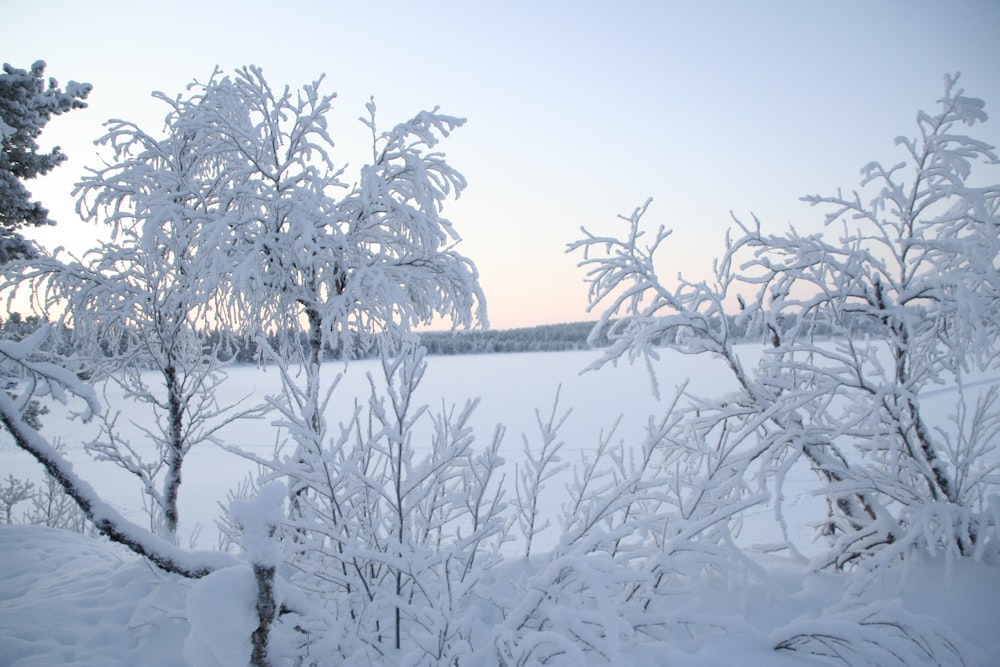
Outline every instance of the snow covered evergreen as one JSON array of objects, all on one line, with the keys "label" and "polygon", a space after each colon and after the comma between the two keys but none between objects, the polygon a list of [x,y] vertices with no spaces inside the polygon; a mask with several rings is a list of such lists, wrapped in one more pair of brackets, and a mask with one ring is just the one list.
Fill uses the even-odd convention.
[{"label": "snow covered evergreen", "polygon": [[63,91],[54,78],[44,79],[45,61],[35,61],[29,70],[23,70],[4,63],[0,81],[0,264],[16,258],[31,256],[35,251],[34,245],[15,230],[25,225],[32,226],[52,224],[47,211],[39,202],[30,201],[31,195],[22,182],[45,174],[65,160],[66,156],[56,147],[46,153],[41,153],[36,140],[52,116],[86,107],[85,100],[91,90],[91,84],[70,82]]}]

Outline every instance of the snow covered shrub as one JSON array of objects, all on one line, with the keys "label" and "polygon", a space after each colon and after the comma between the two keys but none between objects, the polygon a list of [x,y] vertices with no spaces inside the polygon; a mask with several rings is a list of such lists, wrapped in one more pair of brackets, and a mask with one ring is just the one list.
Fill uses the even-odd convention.
[{"label": "snow covered shrub", "polygon": [[870,665],[907,667],[920,664],[937,665],[966,665],[961,649],[947,631],[941,628],[935,620],[908,613],[900,604],[866,603],[850,600],[831,609],[824,610],[821,617],[799,619],[775,632],[775,650],[798,652],[827,658],[849,667],[864,664]]},{"label": "snow covered shrub", "polygon": [[[958,126],[985,121],[984,103],[955,88],[957,77],[947,77],[939,114],[918,113],[918,138],[898,138],[907,160],[888,168],[875,161],[863,169],[862,191],[805,200],[831,208],[826,225],[840,228],[839,235],[764,234],[760,224],[737,223],[736,239],[727,238],[725,255],[715,264],[714,283],[679,280],[672,289],[656,273],[655,254],[670,232],[661,227],[645,245],[640,223],[649,203],[625,219],[629,226],[624,237],[587,235],[569,248],[584,251],[592,308],[604,308],[596,332],[607,328],[614,343],[597,366],[622,357],[654,356],[656,339],[686,354],[715,354],[727,363],[739,391],[716,400],[695,399],[686,421],[695,432],[706,426],[744,453],[733,473],[771,490],[780,520],[782,487],[787,471],[800,460],[817,473],[830,513],[818,526],[830,545],[815,566],[840,566],[875,556],[890,560],[914,548],[976,556],[985,534],[995,530],[985,499],[998,488],[998,435],[995,390],[972,401],[973,388],[998,368],[1000,281],[1000,185],[974,186],[969,182],[973,166],[996,164],[994,148],[956,131]],[[935,425],[926,417],[929,390],[944,383],[957,387],[954,423]],[[755,331],[767,344],[758,364],[750,367],[738,345]]]},{"label": "snow covered shrub", "polygon": [[[382,354],[382,378],[369,377],[372,392],[366,406],[357,406],[320,451],[297,447],[294,455],[269,462],[274,471],[268,477],[283,478],[305,491],[292,499],[296,507],[284,523],[285,565],[278,570],[303,598],[288,605],[293,624],[283,620],[286,645],[301,644],[300,656],[308,665],[364,659],[382,661],[391,656],[407,664],[438,664],[457,660],[470,653],[481,579],[497,561],[504,524],[501,514],[504,508],[498,478],[500,434],[484,452],[473,451],[474,438],[468,423],[477,402],[435,413],[413,401],[426,365],[423,349],[409,343],[398,355]],[[416,455],[416,439],[428,453],[422,457]]]},{"label": "snow covered shrub", "polygon": [[[87,518],[72,498],[50,473],[45,473],[38,487],[32,494],[30,500],[32,504],[24,516],[24,523],[35,525],[41,525],[84,533],[93,532]],[[65,448],[64,443],[56,443],[54,447],[59,454],[64,454]]]},{"label": "snow covered shrub", "polygon": [[[624,661],[632,641],[666,641],[682,626],[686,635],[714,623],[671,607],[673,599],[691,593],[705,577],[740,569],[751,576],[755,567],[734,544],[741,510],[766,501],[767,494],[745,492],[743,480],[730,472],[742,455],[737,448],[689,447],[676,437],[679,415],[673,411],[649,424],[641,448],[614,442],[614,429],[608,431],[576,470],[563,511],[554,513],[542,499],[543,487],[566,470],[559,431],[564,419],[556,400],[548,416],[538,413],[538,439],[525,437],[526,465],[518,468],[513,500],[505,503],[499,428],[486,448],[477,452],[469,421],[477,402],[435,411],[414,401],[425,367],[424,350],[410,344],[397,355],[382,354],[380,378],[369,374],[370,398],[356,407],[321,451],[302,450],[266,463],[273,469],[265,478],[282,478],[308,491],[292,498],[297,507],[284,522],[281,540],[286,557],[276,574],[296,595],[280,621],[281,642],[307,664],[347,664],[364,661],[410,664],[577,664]],[[555,546],[533,549],[549,521],[558,529]],[[291,432],[304,426],[289,419],[283,424]]]},{"label": "snow covered shrub", "polygon": [[525,542],[525,560],[503,565],[507,578],[497,575],[490,596],[500,620],[490,631],[488,644],[476,654],[479,664],[624,664],[636,643],[652,644],[716,631],[727,622],[679,608],[676,603],[715,576],[754,577],[759,569],[736,545],[742,511],[767,501],[767,494],[753,492],[738,473],[744,453],[723,438],[697,443],[687,438],[711,434],[685,430],[684,413],[675,399],[659,419],[650,419],[641,443],[614,442],[617,425],[600,435],[595,446],[585,448],[566,488],[555,547],[538,555],[531,551],[532,540],[549,518],[536,501],[543,485],[570,462],[561,461],[560,427],[567,413],[560,413],[557,400],[548,418],[538,417],[538,442],[525,438],[527,464],[518,477],[516,516]]}]

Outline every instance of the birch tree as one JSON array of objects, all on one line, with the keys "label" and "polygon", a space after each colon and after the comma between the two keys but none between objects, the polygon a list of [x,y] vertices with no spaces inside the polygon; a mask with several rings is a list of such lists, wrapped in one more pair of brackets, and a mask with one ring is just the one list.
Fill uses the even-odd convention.
[{"label": "birch tree", "polygon": [[[995,547],[996,521],[986,500],[996,489],[997,408],[995,387],[974,400],[967,380],[996,373],[1000,261],[998,257],[1000,185],[973,185],[973,167],[987,170],[998,161],[993,147],[959,131],[987,120],[983,101],[966,96],[948,76],[938,112],[917,114],[917,136],[896,139],[906,159],[889,167],[875,161],[864,167],[860,190],[805,199],[826,209],[827,234],[765,233],[760,222],[738,223],[709,281],[693,282],[680,277],[672,288],[657,273],[657,252],[671,232],[661,227],[649,236],[642,223],[649,203],[623,219],[628,225],[623,236],[586,234],[569,249],[583,251],[592,307],[603,313],[595,331],[607,330],[613,344],[596,366],[623,357],[655,357],[654,341],[662,340],[684,353],[717,355],[727,364],[739,391],[716,400],[697,399],[691,414],[702,433],[743,433],[750,424],[755,436],[744,443],[745,457],[732,474],[765,481],[775,497],[778,520],[784,476],[800,460],[817,473],[830,513],[818,526],[830,545],[816,566],[843,565],[878,555],[884,562],[917,547],[973,556]],[[932,424],[925,414],[925,391],[943,383],[957,387],[953,424]],[[762,332],[766,348],[758,364],[747,360],[742,336],[746,331]]]},{"label": "birch tree", "polygon": [[172,134],[157,139],[130,122],[112,119],[99,143],[111,150],[105,166],[89,172],[76,186],[77,208],[83,220],[110,227],[110,238],[78,258],[59,252],[9,266],[14,285],[27,283],[39,312],[60,313],[89,378],[119,385],[125,395],[154,411],[152,422],[134,423],[154,446],[155,456],[143,455],[143,447],[119,436],[118,413],[102,414],[102,436],[86,445],[94,456],[118,465],[136,477],[148,497],[153,528],[168,539],[176,540],[180,516],[178,508],[184,459],[194,446],[212,440],[215,432],[236,418],[259,415],[261,408],[237,409],[235,405],[220,405],[214,394],[222,380],[227,337],[213,314],[213,305],[220,298],[218,273],[226,267],[222,251],[227,210],[218,192],[193,179],[209,157],[194,150],[188,137]]},{"label": "birch tree", "polygon": [[[168,100],[167,134],[182,140],[194,166],[182,197],[212,198],[214,223],[202,228],[200,245],[226,264],[210,273],[220,296],[213,314],[239,335],[256,341],[282,378],[283,394],[270,399],[295,451],[276,471],[287,478],[291,501],[289,511],[298,544],[317,537],[341,567],[354,567],[337,536],[363,542],[372,539],[354,515],[345,515],[337,504],[353,478],[335,465],[339,441],[330,435],[325,415],[336,380],[324,382],[320,371],[329,350],[351,351],[378,342],[391,350],[415,325],[440,317],[465,327],[486,323],[484,299],[474,264],[455,249],[460,237],[441,210],[446,200],[464,190],[465,180],[435,148],[465,120],[426,110],[384,132],[377,124],[375,103],[368,103],[362,123],[372,140],[371,160],[359,168],[355,184],[345,183],[346,168],[335,164],[328,119],[335,97],[320,92],[322,78],[298,89],[270,87],[259,67],[246,67],[229,76],[216,72],[206,83],[194,83],[185,94]],[[267,580],[258,581],[261,591],[270,591],[275,569],[262,568]],[[304,519],[319,516],[309,508],[317,503],[330,509],[317,524]],[[405,579],[397,564],[397,588]],[[257,647],[256,654],[267,655],[266,647]],[[258,610],[271,608],[264,599]]]},{"label": "birch tree", "polygon": [[173,100],[168,131],[189,140],[191,150],[205,157],[196,183],[217,192],[232,216],[226,221],[225,249],[229,270],[216,277],[226,285],[218,315],[251,339],[269,331],[278,334],[278,347],[267,352],[270,360],[302,364],[306,372],[301,385],[286,374],[286,394],[304,428],[318,437],[302,447],[321,448],[323,427],[320,367],[327,349],[370,345],[378,334],[396,338],[417,324],[442,316],[460,327],[486,323],[484,300],[474,264],[455,250],[460,236],[441,212],[445,200],[465,188],[465,179],[433,148],[465,120],[427,111],[384,132],[376,127],[374,102],[369,103],[362,122],[372,136],[372,160],[360,168],[355,185],[343,183],[344,166],[335,167],[328,121],[335,95],[320,93],[322,78],[297,90],[271,88],[259,68],[246,67],[227,77],[217,72],[206,83],[191,85],[189,94]]},{"label": "birch tree", "polygon": [[0,391],[0,422],[18,447],[37,461],[48,475],[64,489],[99,533],[150,561],[163,570],[192,578],[202,577],[218,569],[235,564],[235,559],[225,553],[186,551],[131,522],[101,497],[100,492],[74,472],[72,465],[55,445],[39,432],[26,416],[32,401],[43,397],[64,403],[74,401],[75,417],[85,421],[101,413],[103,406],[93,387],[79,379],[66,362],[46,349],[47,341],[53,334],[53,327],[47,324],[22,341],[0,340],[0,373],[22,378],[27,385],[21,395],[15,398],[5,391]]}]

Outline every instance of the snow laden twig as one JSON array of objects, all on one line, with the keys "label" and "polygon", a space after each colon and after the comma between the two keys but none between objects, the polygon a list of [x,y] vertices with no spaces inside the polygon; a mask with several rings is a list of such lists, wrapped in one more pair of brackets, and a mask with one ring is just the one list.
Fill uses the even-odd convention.
[{"label": "snow laden twig", "polygon": [[550,519],[542,516],[539,504],[546,483],[569,467],[569,463],[561,461],[559,453],[565,443],[557,439],[557,432],[570,414],[570,409],[559,415],[559,391],[558,389],[548,419],[543,419],[541,411],[536,408],[535,415],[541,441],[540,447],[534,447],[526,435],[522,435],[525,464],[518,464],[515,473],[516,511],[518,524],[524,540],[524,555],[526,559],[530,558],[532,546],[535,537],[550,526]]}]

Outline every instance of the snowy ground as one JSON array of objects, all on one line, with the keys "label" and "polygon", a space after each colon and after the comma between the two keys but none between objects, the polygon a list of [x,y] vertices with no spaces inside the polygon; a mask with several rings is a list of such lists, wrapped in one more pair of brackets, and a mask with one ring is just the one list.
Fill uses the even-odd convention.
[{"label": "snowy ground", "polygon": [[[1,526],[0,537],[0,663],[9,667],[135,667],[173,667],[190,663],[183,652],[189,629],[186,597],[191,584],[181,578],[162,574],[108,543],[69,532],[35,526]],[[784,561],[769,560],[767,586],[718,581],[695,594],[676,601],[679,607],[730,618],[729,626],[740,627],[741,632],[672,646],[669,654],[635,655],[634,665],[745,666],[826,664],[798,655],[771,651],[770,634],[776,627],[802,616],[810,616],[837,603],[842,582],[838,576],[809,574],[800,567]],[[933,617],[964,641],[968,665],[1000,665],[1000,568],[972,562],[958,563],[949,574],[940,563],[920,562],[888,577],[881,595],[898,599],[908,611]],[[231,615],[215,619],[220,626],[233,621]]]},{"label": "snowy ground", "polygon": [[[0,526],[0,665],[183,665],[202,654],[195,648],[183,649],[189,634],[188,616],[202,608],[188,607],[189,582],[163,574],[105,541],[38,527]],[[595,352],[430,358],[420,398],[431,405],[460,403],[472,395],[483,398],[473,424],[483,447],[499,421],[508,427],[503,454],[511,465],[522,456],[522,433],[534,434],[535,407],[547,414],[560,385],[560,410],[573,409],[562,435],[569,461],[593,446],[599,431],[624,414],[617,437],[634,439],[647,415],[657,413],[682,379],[693,377],[694,390],[717,395],[726,389],[711,361],[667,354],[656,366],[663,399],[654,398],[645,368],[625,366],[579,375]],[[821,664],[797,654],[777,654],[771,650],[773,630],[804,616],[817,616],[838,602],[844,585],[842,576],[810,574],[801,564],[762,555],[763,577],[752,580],[707,579],[701,588],[675,601],[692,612],[726,618],[729,631],[647,654],[635,650],[633,665],[776,665]],[[1000,569],[969,561],[952,564],[913,559],[905,567],[889,573],[869,598],[896,599],[907,611],[937,619],[931,623],[956,637],[970,665],[1000,665]],[[217,542],[214,521],[226,492],[253,470],[253,466],[215,447],[193,452],[186,465],[181,505],[182,535],[206,548]],[[58,409],[45,418],[46,435],[64,441],[80,473],[134,520],[143,521],[142,500],[133,480],[106,464],[90,462],[78,448],[92,428],[65,420]],[[277,390],[277,379],[271,372],[238,367],[225,387],[229,399],[251,394],[258,397]],[[275,434],[265,421],[232,426],[224,435],[227,441],[266,455],[275,447]],[[331,407],[330,421],[366,391],[365,372],[377,370],[374,362],[353,363]],[[0,441],[0,474],[35,478],[36,466],[6,441]],[[790,522],[799,525],[796,540],[807,544],[809,531],[805,524],[817,505],[806,494],[789,497]],[[750,519],[744,538],[749,543],[770,541],[766,515]],[[135,422],[149,418],[132,408],[124,408]],[[326,370],[331,376],[344,368],[332,363]]]}]

